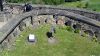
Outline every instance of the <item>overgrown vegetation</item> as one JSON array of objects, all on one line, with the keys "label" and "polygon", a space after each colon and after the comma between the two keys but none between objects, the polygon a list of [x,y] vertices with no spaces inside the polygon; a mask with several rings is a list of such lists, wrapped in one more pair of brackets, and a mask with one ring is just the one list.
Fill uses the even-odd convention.
[{"label": "overgrown vegetation", "polygon": [[72,2],[81,1],[79,0],[7,0],[7,2],[16,3],[25,3],[30,2],[34,4],[42,4],[53,5],[57,5],[62,4],[66,2]]},{"label": "overgrown vegetation", "polygon": [[89,3],[88,8],[93,10],[96,11],[100,11],[100,0],[89,0],[88,3]]},{"label": "overgrown vegetation", "polygon": [[57,5],[65,7],[75,7],[78,8],[76,7],[81,8],[91,9],[95,11],[100,11],[100,1],[98,0],[7,0],[8,2],[17,3],[25,3],[30,2],[34,4],[42,4],[53,5]]},{"label": "overgrown vegetation", "polygon": [[[88,38],[84,37],[82,37],[78,34],[72,33],[74,32],[67,31],[67,30],[63,28],[59,28],[57,25],[56,30],[56,34],[54,34],[55,37],[58,42],[54,44],[52,44],[48,43],[47,36],[46,37],[46,32],[50,30],[50,25],[41,25],[40,27],[34,30],[31,28],[26,28],[26,30],[21,33],[21,34],[17,39],[14,45],[15,45],[13,49],[11,47],[11,50],[6,50],[1,53],[3,54],[0,54],[2,56],[100,56],[100,44],[99,44],[95,42],[90,41]],[[34,44],[32,44],[27,41],[27,37],[30,33],[35,34],[37,39],[37,42]]]},{"label": "overgrown vegetation", "polygon": [[46,4],[53,5],[57,5],[65,2],[63,1],[65,0],[8,0],[6,1],[14,3],[25,2],[23,3],[32,2],[34,4]]},{"label": "overgrown vegetation", "polygon": [[82,8],[89,9],[95,11],[100,11],[100,0],[83,0],[81,1],[71,2],[67,2],[60,5],[60,6],[69,7]]}]

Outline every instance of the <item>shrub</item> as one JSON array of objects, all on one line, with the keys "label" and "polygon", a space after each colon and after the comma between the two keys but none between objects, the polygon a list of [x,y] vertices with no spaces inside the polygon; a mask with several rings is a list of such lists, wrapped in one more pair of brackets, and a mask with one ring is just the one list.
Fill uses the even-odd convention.
[{"label": "shrub", "polygon": [[67,31],[71,31],[72,33],[73,30],[71,26],[66,26]]},{"label": "shrub", "polygon": [[72,32],[75,30],[70,26],[59,26],[61,25],[57,26],[60,28],[58,29],[66,30]]},{"label": "shrub", "polygon": [[78,30],[73,31],[76,33],[79,33],[81,31],[77,29]]}]

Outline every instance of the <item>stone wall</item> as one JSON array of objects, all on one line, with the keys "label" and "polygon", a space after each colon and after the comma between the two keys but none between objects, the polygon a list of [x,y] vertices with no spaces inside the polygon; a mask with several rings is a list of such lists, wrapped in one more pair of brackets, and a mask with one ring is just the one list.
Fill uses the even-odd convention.
[{"label": "stone wall", "polygon": [[20,6],[14,6],[8,5],[4,5],[4,9],[3,12],[0,12],[0,22],[6,22],[10,20],[16,16],[17,15],[19,15],[23,13],[22,7]]},{"label": "stone wall", "polygon": [[[36,9],[47,8],[53,9],[57,10],[55,9],[59,10],[57,9],[61,10],[65,10],[69,12],[73,12],[73,13],[82,15],[83,16],[88,17],[92,19],[94,19],[98,21],[100,21],[100,13],[98,12],[93,11],[84,9],[76,8],[68,8],[56,6],[44,5],[32,5],[34,9]],[[24,4],[18,4],[14,3],[10,3],[7,5],[20,6],[22,7]]]},{"label": "stone wall", "polygon": [[[34,7],[34,9],[32,11],[24,13],[19,15],[14,18],[11,19],[13,20],[8,21],[8,23],[0,29],[0,46],[2,50],[4,47],[9,47],[9,44],[14,42],[16,35],[17,37],[20,33],[20,32],[24,30],[26,26],[30,26],[31,25],[32,27],[36,27],[40,24],[46,23],[45,22],[45,21],[48,17],[49,16],[43,17],[41,16],[46,15],[50,15],[49,19],[50,18],[48,21],[51,21],[49,20],[54,21],[50,19],[52,18],[54,19],[53,17],[54,15],[59,16],[64,16],[60,18],[65,18],[63,21],[63,19],[59,22],[63,23],[65,21],[65,23],[69,21],[71,22],[70,26],[74,28],[74,26],[79,26],[79,29],[81,26],[81,30],[85,32],[88,32],[90,36],[93,32],[93,36],[97,36],[98,40],[100,38],[99,34],[100,36],[100,22],[96,20],[92,19],[88,17],[83,16],[79,14],[76,14],[72,12],[70,12],[66,10],[60,9],[62,8],[58,8],[54,7],[56,8],[52,7],[54,8],[50,7]],[[62,20],[63,22],[61,22]],[[38,16],[40,17],[37,17]],[[44,20],[41,20],[42,19]]]}]

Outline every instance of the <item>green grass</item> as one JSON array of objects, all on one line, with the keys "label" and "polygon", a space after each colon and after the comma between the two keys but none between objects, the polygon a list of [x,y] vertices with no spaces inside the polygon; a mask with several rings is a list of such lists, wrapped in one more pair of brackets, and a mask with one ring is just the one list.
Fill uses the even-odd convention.
[{"label": "green grass", "polygon": [[71,2],[67,2],[60,5],[59,6],[67,7],[71,7],[78,8],[76,7],[81,8],[85,8],[86,7],[86,3],[88,3],[88,7],[87,8],[91,10],[95,10],[99,12],[100,12],[100,0],[81,0],[83,1]]},{"label": "green grass", "polygon": [[78,2],[67,2],[60,5],[58,6],[69,7],[75,7],[73,8],[79,7],[80,8],[85,7],[85,2],[81,2],[77,1]]},{"label": "green grass", "polygon": [[100,0],[90,0],[88,1],[89,5],[88,8],[98,11],[100,11]]},{"label": "green grass", "polygon": [[[50,27],[50,25],[43,25],[38,28],[34,30],[31,28],[26,28],[26,30],[21,33],[21,34],[17,39],[15,43],[15,48],[11,50],[6,50],[1,53],[0,56],[92,56],[90,55],[100,56],[100,45],[97,43],[91,41],[87,38],[86,37],[82,37],[78,34],[76,34],[72,32],[67,31],[67,30],[60,27],[61,28],[57,27],[56,28],[56,34],[54,34],[54,35],[58,42],[56,44],[52,44],[48,43],[47,39],[46,32],[49,31]],[[37,38],[37,42],[35,44],[31,44],[27,42],[27,38],[28,34],[31,34],[29,33],[35,34]]]}]

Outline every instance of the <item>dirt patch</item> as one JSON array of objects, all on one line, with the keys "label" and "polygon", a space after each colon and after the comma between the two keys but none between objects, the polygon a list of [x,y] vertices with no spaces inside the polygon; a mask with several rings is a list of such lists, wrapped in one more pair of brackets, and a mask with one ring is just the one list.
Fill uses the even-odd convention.
[{"label": "dirt patch", "polygon": [[58,42],[56,38],[52,37],[50,38],[48,38],[48,43],[52,44],[56,44]]}]

